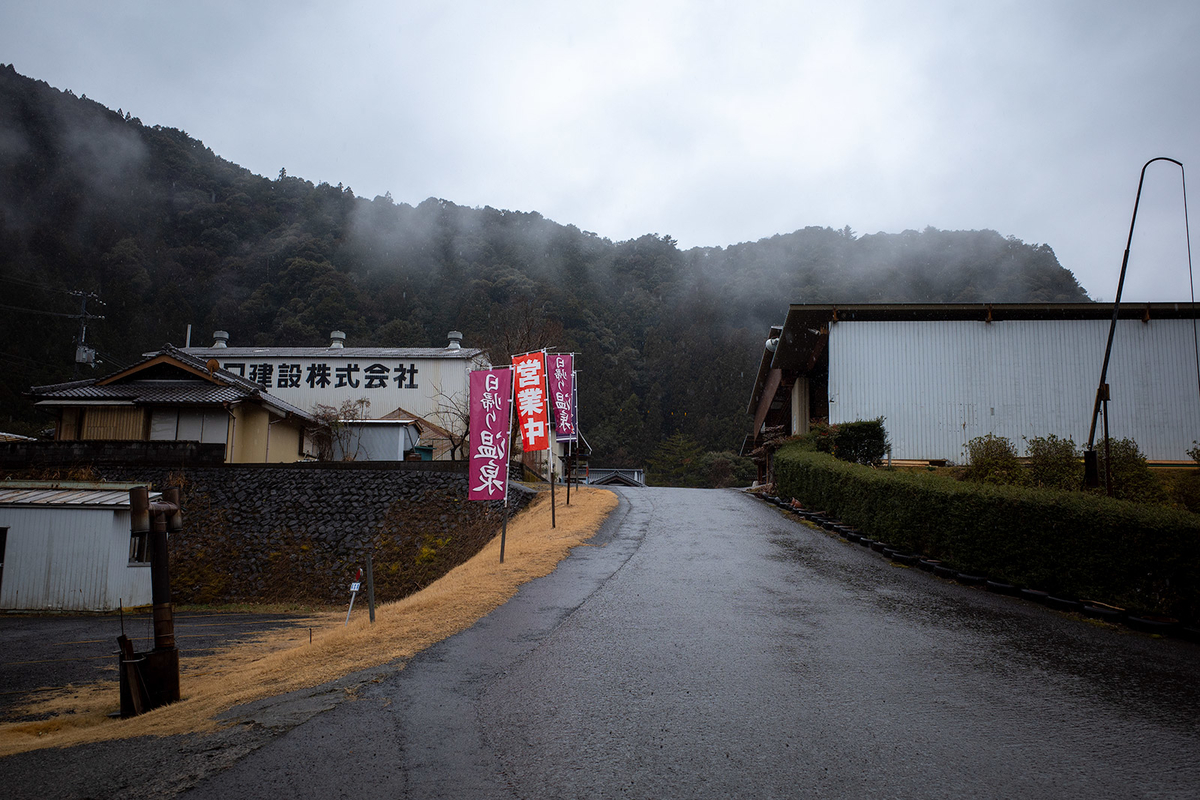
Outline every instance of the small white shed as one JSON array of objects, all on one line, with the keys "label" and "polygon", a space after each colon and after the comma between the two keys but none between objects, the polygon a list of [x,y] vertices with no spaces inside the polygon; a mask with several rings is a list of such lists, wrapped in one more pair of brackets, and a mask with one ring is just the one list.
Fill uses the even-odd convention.
[{"label": "small white shed", "polygon": [[145,483],[25,482],[7,481],[0,483],[0,610],[107,611],[152,603],[150,565],[144,537],[133,537],[130,528],[129,489]]},{"label": "small white shed", "polygon": [[420,424],[415,419],[361,419],[357,420],[339,420],[346,434],[333,442],[333,460],[376,461],[402,461],[419,443],[421,432]]}]

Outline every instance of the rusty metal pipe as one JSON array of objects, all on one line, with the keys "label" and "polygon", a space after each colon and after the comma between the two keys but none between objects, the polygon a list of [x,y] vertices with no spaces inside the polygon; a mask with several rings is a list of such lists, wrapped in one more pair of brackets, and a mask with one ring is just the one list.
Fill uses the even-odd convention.
[{"label": "rusty metal pipe", "polygon": [[182,531],[183,527],[183,521],[181,508],[180,491],[179,487],[171,487],[164,490],[162,496],[168,505],[174,506],[174,512],[170,514],[167,521],[168,531],[174,533]]},{"label": "rusty metal pipe", "polygon": [[150,520],[149,497],[148,487],[143,486],[130,489],[131,523],[131,533],[149,533],[151,529]]},{"label": "rusty metal pipe", "polygon": [[166,513],[157,510],[153,517],[153,525],[150,542],[152,594],[154,623],[155,649],[171,649],[175,647],[173,628],[173,617],[170,600],[169,554],[167,540],[167,526]]}]

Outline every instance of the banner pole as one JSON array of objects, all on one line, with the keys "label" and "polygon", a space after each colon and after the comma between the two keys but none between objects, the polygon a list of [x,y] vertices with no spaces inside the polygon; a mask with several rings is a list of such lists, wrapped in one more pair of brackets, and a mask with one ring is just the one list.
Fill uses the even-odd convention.
[{"label": "banner pole", "polygon": [[546,351],[543,349],[544,383],[549,425],[547,454],[548,476],[550,484],[552,529],[556,528],[555,485],[554,471],[555,443],[553,434],[554,428],[554,414],[550,413],[552,405],[549,381],[549,371]]},{"label": "banner pole", "polygon": [[515,392],[516,388],[515,371],[510,365],[510,386],[508,431],[506,442],[504,493],[504,500],[502,510],[502,530],[499,562],[504,564],[504,558],[508,516],[509,490],[509,483],[511,468],[511,455],[509,451],[512,441],[512,425],[515,406]]}]

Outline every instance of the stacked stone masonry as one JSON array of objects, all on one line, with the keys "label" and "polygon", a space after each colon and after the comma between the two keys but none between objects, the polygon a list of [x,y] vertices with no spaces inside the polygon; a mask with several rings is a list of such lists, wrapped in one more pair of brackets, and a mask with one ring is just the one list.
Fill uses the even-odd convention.
[{"label": "stacked stone masonry", "polygon": [[[349,585],[358,567],[365,568],[367,553],[372,554],[377,602],[394,600],[418,590],[476,554],[502,527],[502,503],[468,501],[465,466],[444,463],[357,464],[235,465],[170,469],[160,467],[102,466],[98,476],[108,480],[149,481],[155,489],[178,484],[182,489],[185,531],[171,537],[172,596],[175,603],[301,602],[314,603],[344,603],[349,601]],[[534,493],[514,484],[510,489],[510,515],[528,503]]]}]

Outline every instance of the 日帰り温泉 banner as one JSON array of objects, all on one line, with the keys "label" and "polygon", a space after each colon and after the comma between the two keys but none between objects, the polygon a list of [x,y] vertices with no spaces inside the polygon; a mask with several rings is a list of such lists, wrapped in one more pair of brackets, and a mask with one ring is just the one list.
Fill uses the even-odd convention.
[{"label": "\u65e5\u5e30\u308a\u6e29\u6cc9 banner", "polygon": [[509,368],[471,371],[469,381],[469,500],[501,500],[506,497],[508,472],[507,468],[512,396],[513,371]]},{"label": "\u65e5\u5e30\u308a\u6e29\u6cc9 banner", "polygon": [[548,380],[551,405],[554,411],[554,420],[556,437],[559,442],[576,441],[576,436],[573,367],[573,354],[548,354],[547,359]]}]

